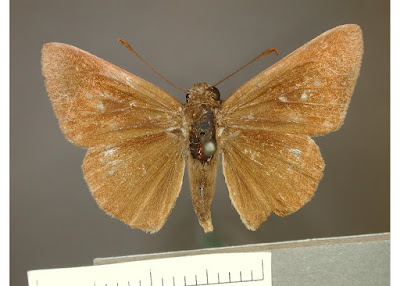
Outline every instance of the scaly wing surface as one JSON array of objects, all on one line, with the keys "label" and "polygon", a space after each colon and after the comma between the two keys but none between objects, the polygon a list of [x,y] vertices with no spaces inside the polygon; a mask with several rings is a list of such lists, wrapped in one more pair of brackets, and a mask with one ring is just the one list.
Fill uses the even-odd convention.
[{"label": "scaly wing surface", "polygon": [[318,184],[323,175],[324,163],[317,145],[309,136],[267,131],[242,130],[232,134],[224,143],[223,160],[223,170],[231,200],[246,227],[252,230],[256,230],[262,222],[266,220],[272,211],[283,217],[296,211],[311,199]]},{"label": "scaly wing surface", "polygon": [[304,45],[269,68],[259,74],[238,89],[222,103],[220,114],[220,126],[260,130],[268,130],[293,134],[322,135],[337,130],[342,125],[359,73],[363,51],[362,33],[358,25],[343,25],[326,32]]},{"label": "scaly wing surface", "polygon": [[221,147],[223,160],[223,169],[232,202],[247,228],[255,230],[273,211],[282,217],[297,210],[311,199],[323,174],[324,163],[317,146],[310,136],[322,135],[337,130],[342,125],[359,73],[363,51],[362,33],[358,25],[343,25],[335,28],[324,33],[301,47],[242,86],[223,102],[217,119],[218,131],[218,141]]},{"label": "scaly wing surface", "polygon": [[58,43],[49,43],[44,45],[42,52],[42,72],[45,78],[46,87],[61,128],[67,139],[73,143],[82,147],[89,147],[99,144],[120,142],[133,137],[179,129],[182,125],[182,111],[183,105],[172,96],[150,83],[119,68],[89,53],[69,45]]},{"label": "scaly wing surface", "polygon": [[57,43],[44,44],[42,52],[42,69],[48,93],[61,128],[68,140],[77,145],[89,148],[83,163],[83,170],[90,189],[99,206],[109,214],[121,220],[132,227],[141,229],[148,232],[156,232],[162,227],[172,209],[179,194],[182,182],[184,168],[182,126],[182,104],[167,93],[148,82],[125,71],[89,53],[69,45]]},{"label": "scaly wing surface", "polygon": [[135,138],[115,146],[100,145],[89,149],[84,160],[83,167],[85,178],[95,199],[100,207],[112,216],[121,220],[130,226],[152,233],[158,231],[164,224],[171,211],[180,192],[184,170],[183,150],[175,146],[181,146],[180,137],[170,133],[160,133]]}]

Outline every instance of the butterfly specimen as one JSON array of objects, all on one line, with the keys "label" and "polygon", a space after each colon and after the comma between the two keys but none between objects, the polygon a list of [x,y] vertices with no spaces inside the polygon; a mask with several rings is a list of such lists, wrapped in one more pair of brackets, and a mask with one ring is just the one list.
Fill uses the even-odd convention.
[{"label": "butterfly specimen", "polygon": [[158,231],[164,224],[173,207],[181,189],[185,165],[187,164],[193,205],[199,221],[205,232],[213,231],[210,209],[214,193],[218,159],[222,158],[223,171],[232,203],[246,227],[255,231],[273,212],[280,216],[285,216],[296,211],[311,199],[323,175],[324,163],[317,145],[311,138],[337,130],[343,123],[359,73],[363,51],[362,31],[358,25],[343,25],[330,30],[302,46],[243,85],[222,102],[217,87],[204,83],[197,83],[187,92],[185,105],[160,88],[89,53],[67,44],[46,43],[42,51],[42,69],[48,94],[62,130],[68,140],[77,145],[88,149],[83,164],[84,175],[91,192],[100,208],[134,228],[153,233]]}]

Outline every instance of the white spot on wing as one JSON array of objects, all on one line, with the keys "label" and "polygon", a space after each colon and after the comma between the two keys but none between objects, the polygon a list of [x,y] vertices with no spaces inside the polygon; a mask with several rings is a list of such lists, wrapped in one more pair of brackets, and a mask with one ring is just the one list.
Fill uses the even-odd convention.
[{"label": "white spot on wing", "polygon": [[331,128],[333,124],[331,122],[327,120],[322,123],[322,127],[327,128]]},{"label": "white spot on wing", "polygon": [[233,138],[237,136],[241,133],[239,130],[236,131],[230,134],[227,138]]},{"label": "white spot on wing", "polygon": [[99,93],[99,96],[107,98],[111,98],[111,96],[109,94],[105,93]]},{"label": "white spot on wing", "polygon": [[307,100],[308,96],[305,90],[301,95],[301,100]]},{"label": "white spot on wing", "polygon": [[104,106],[102,102],[100,101],[98,105],[97,106],[98,109],[102,111],[104,110]]},{"label": "white spot on wing", "polygon": [[301,154],[302,153],[301,150],[300,150],[296,148],[294,149],[289,149],[289,150],[294,156],[299,157]]},{"label": "white spot on wing", "polygon": [[248,114],[250,115],[244,116],[245,119],[250,119],[251,120],[255,118],[253,115],[253,113]]},{"label": "white spot on wing", "polygon": [[104,157],[108,157],[112,156],[114,152],[118,150],[118,148],[113,148],[111,149],[107,149],[107,150],[103,152],[104,156]]},{"label": "white spot on wing", "polygon": [[300,122],[300,119],[297,117],[293,117],[293,122],[298,123]]},{"label": "white spot on wing", "polygon": [[142,164],[141,168],[143,172],[143,174],[146,174],[147,172],[144,164]]},{"label": "white spot on wing", "polygon": [[287,98],[283,96],[280,96],[278,99],[282,102],[288,102]]},{"label": "white spot on wing", "polygon": [[221,127],[217,129],[217,135],[218,137],[221,136],[224,130],[224,129],[225,128]]},{"label": "white spot on wing", "polygon": [[[263,164],[255,158],[258,157],[258,154],[255,153],[250,151],[249,154],[250,152],[250,159],[257,164],[262,166]],[[246,150],[247,152],[247,149]]]}]

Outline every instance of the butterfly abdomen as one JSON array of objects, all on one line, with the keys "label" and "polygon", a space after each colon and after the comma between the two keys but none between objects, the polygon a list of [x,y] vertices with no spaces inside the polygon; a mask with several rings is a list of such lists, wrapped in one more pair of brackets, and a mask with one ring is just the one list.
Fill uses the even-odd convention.
[{"label": "butterfly abdomen", "polygon": [[188,127],[188,151],[187,159],[193,206],[198,217],[199,221],[205,232],[212,231],[213,227],[211,218],[210,207],[213,199],[218,158],[215,125],[215,107],[206,103],[204,104],[195,104],[187,106],[187,117],[189,122]]},{"label": "butterfly abdomen", "polygon": [[189,178],[193,205],[199,221],[205,232],[213,231],[210,208],[214,194],[218,157],[218,147],[216,137],[216,128],[215,124],[216,114],[220,106],[219,99],[216,92],[216,88],[214,88],[205,83],[198,83],[191,88],[187,96],[187,103],[185,106],[185,117],[187,136],[187,159]]}]

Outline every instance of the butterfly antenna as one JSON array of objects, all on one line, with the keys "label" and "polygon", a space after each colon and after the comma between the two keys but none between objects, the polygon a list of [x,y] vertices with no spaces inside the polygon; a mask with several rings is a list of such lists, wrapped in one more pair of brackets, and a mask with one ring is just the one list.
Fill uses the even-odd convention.
[{"label": "butterfly antenna", "polygon": [[252,63],[261,58],[273,52],[275,52],[277,56],[278,54],[278,50],[274,48],[270,48],[259,55],[245,65],[243,66],[239,69],[234,72],[221,80],[212,86],[216,86],[232,76],[239,72],[243,69],[245,68]]},{"label": "butterfly antenna", "polygon": [[121,43],[130,51],[135,55],[145,64],[154,72],[161,78],[167,82],[174,87],[181,90],[188,92],[188,90],[177,86],[163,76],[157,71],[149,64],[134,50],[132,48],[124,39],[119,39],[117,40]]}]

